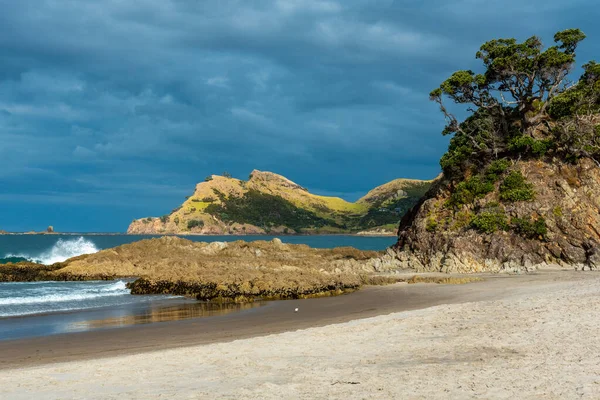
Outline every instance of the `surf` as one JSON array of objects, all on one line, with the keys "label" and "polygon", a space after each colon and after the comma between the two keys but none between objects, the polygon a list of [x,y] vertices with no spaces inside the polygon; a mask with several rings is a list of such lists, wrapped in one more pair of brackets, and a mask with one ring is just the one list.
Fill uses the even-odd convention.
[{"label": "surf", "polygon": [[131,297],[130,291],[126,286],[125,280],[115,282],[35,282],[13,283],[0,283],[1,292],[0,297],[0,317],[34,314],[39,313],[93,308],[115,302],[119,303]]},{"label": "surf", "polygon": [[9,253],[0,259],[0,264],[5,262],[1,260],[10,261],[24,260],[49,265],[59,262],[62,262],[70,258],[86,254],[92,254],[97,252],[100,250],[92,241],[81,236],[75,239],[64,239],[60,238],[50,249],[38,254],[29,254],[25,253],[13,254]]}]

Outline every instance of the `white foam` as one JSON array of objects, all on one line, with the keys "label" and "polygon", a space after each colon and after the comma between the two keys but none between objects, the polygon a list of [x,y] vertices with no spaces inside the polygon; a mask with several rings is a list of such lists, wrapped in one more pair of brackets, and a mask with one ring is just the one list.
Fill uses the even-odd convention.
[{"label": "white foam", "polygon": [[120,296],[130,294],[130,290],[126,288],[126,283],[122,281],[119,281],[102,288],[84,288],[68,293],[60,293],[41,295],[37,295],[25,297],[18,297],[0,298],[0,306],[19,305],[25,305],[51,303],[57,303],[73,301],[91,300],[108,297]]},{"label": "white foam", "polygon": [[8,254],[4,256],[4,258],[15,257],[19,257],[44,264],[49,265],[67,260],[67,259],[81,255],[95,253],[99,251],[93,242],[83,237],[80,237],[76,239],[65,240],[61,238],[56,243],[51,249],[38,255],[22,254]]}]

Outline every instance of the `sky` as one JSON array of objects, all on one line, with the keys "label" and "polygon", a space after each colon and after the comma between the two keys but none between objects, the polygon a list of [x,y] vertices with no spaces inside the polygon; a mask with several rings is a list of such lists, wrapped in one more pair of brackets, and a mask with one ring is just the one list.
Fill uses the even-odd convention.
[{"label": "sky", "polygon": [[554,32],[578,26],[589,36],[578,50],[578,64],[600,57],[600,11],[593,0],[505,0],[501,1],[479,0],[324,0],[132,0],[0,0],[0,229],[12,231],[41,230],[52,224],[58,231],[124,232],[133,218],[168,214],[208,175],[226,172],[245,180],[253,169],[277,172],[318,194],[339,196],[352,202],[374,187],[396,178],[432,179],[440,172],[439,159],[447,147],[448,138],[442,137],[443,117],[427,95],[455,70],[480,68],[474,56],[481,44],[493,38],[512,37],[522,40],[536,34],[550,45]]}]

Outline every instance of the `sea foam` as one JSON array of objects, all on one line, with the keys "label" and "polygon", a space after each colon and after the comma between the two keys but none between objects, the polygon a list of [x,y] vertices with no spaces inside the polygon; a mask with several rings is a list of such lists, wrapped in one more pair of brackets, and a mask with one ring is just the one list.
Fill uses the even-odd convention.
[{"label": "sea foam", "polygon": [[[122,281],[117,282],[104,285],[93,285],[95,286],[73,288],[67,292],[57,292],[55,288],[48,288],[48,291],[44,293],[39,290],[23,290],[23,292],[28,292],[29,296],[25,296],[0,298],[0,306],[6,306],[25,305],[49,303],[56,303],[73,302],[98,299],[108,297],[120,296],[129,294],[131,292],[126,287],[126,283]],[[43,282],[39,282],[40,285],[46,284]],[[1,317],[3,312],[0,312]]]},{"label": "sea foam", "polygon": [[38,255],[26,254],[8,254],[3,257],[8,258],[14,257],[17,258],[23,258],[31,261],[49,265],[59,262],[62,262],[70,258],[86,254],[90,254],[98,252],[99,250],[92,241],[83,237],[80,237],[76,239],[59,239],[52,248]]}]

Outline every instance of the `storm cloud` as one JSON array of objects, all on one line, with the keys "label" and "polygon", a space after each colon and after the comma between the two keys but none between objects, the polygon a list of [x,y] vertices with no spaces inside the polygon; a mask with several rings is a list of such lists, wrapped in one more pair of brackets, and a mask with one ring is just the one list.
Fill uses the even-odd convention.
[{"label": "storm cloud", "polygon": [[588,36],[579,53],[579,61],[592,60],[600,35],[597,23],[600,13],[592,1],[439,1],[304,0],[222,1],[174,0],[100,1],[0,0],[0,230],[40,229],[52,223],[59,230],[123,231],[132,218],[169,213],[207,175],[227,171],[243,180],[254,168],[281,173],[318,193],[331,193],[353,200],[376,185],[398,177],[432,178],[440,172],[438,161],[448,143],[440,134],[444,121],[435,106],[428,101],[428,92],[456,69],[479,67],[473,56],[481,43],[495,37],[525,38],[538,33],[548,44],[556,30],[579,26]]}]

